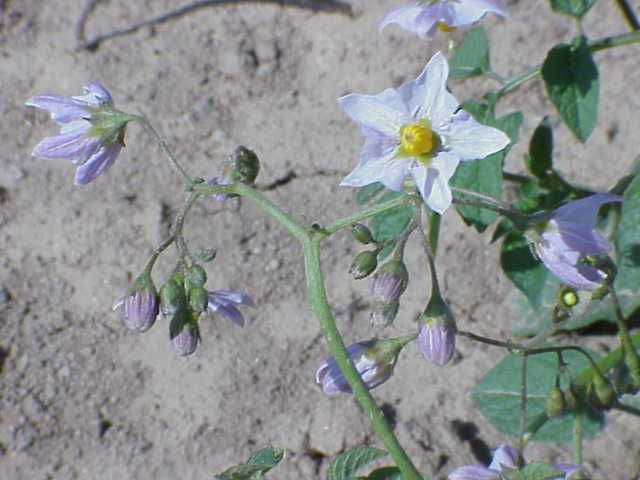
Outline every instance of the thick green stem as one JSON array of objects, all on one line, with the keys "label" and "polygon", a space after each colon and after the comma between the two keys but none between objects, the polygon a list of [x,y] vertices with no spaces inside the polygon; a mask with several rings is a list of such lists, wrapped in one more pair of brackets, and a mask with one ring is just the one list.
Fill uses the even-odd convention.
[{"label": "thick green stem", "polygon": [[307,283],[308,300],[315,316],[319,320],[322,332],[328,344],[332,355],[352,390],[363,412],[371,423],[375,432],[380,439],[400,470],[405,480],[419,480],[423,478],[398,442],[394,434],[347,354],[345,345],[335,324],[327,299],[322,271],[321,270],[319,248],[321,237],[317,237],[302,243]]}]

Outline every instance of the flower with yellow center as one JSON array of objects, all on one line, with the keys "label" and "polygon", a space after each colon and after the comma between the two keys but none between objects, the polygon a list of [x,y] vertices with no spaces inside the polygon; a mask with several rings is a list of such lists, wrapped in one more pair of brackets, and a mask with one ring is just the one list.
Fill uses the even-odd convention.
[{"label": "flower with yellow center", "polygon": [[380,30],[392,23],[397,24],[422,38],[433,36],[437,30],[448,32],[460,27],[478,22],[485,14],[490,13],[506,19],[507,14],[503,0],[430,0],[428,1],[416,1],[393,10],[388,13],[383,19],[380,26]]},{"label": "flower with yellow center", "polygon": [[449,69],[445,56],[436,52],[417,79],[402,85],[397,89],[387,89],[376,95],[350,94],[339,99],[339,104],[352,119],[357,122],[365,138],[359,164],[340,184],[344,186],[360,187],[376,182],[382,182],[390,190],[403,191],[406,176],[412,177],[423,199],[432,210],[442,214],[449,206],[452,199],[449,182],[460,161],[481,159],[504,148],[509,142],[508,137],[500,130],[480,124],[473,119],[467,112],[460,110],[458,102],[447,90],[446,85]]}]

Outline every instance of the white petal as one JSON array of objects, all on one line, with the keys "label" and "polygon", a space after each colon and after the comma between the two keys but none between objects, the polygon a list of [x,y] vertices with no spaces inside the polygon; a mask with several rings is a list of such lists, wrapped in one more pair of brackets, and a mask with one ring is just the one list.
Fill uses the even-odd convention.
[{"label": "white petal", "polygon": [[394,152],[378,158],[373,158],[359,163],[354,170],[345,177],[339,185],[344,186],[361,187],[372,183],[379,182],[383,183],[387,188],[397,191],[401,191],[403,187],[408,167],[411,162],[411,158],[398,158]]},{"label": "white petal", "polygon": [[506,147],[510,141],[509,137],[503,132],[496,128],[483,125],[474,120],[467,112],[462,111],[456,114],[449,128],[446,138],[446,145],[450,151],[460,157],[461,160],[469,160],[482,159],[489,155],[499,151]]},{"label": "white petal", "polygon": [[397,137],[400,128],[403,124],[409,123],[410,118],[405,107],[396,91],[392,89],[388,89],[376,95],[349,94],[338,99],[339,104],[350,117],[361,126],[370,128],[390,137]]},{"label": "white petal", "polygon": [[449,185],[449,181],[458,166],[459,160],[456,156],[445,153],[442,153],[433,159],[428,166],[419,165],[411,169],[411,173],[422,196],[426,204],[433,210],[442,215],[449,207],[452,201],[452,194]]},{"label": "white petal", "polygon": [[487,13],[493,13],[506,19],[507,13],[503,2],[495,0],[461,0],[463,1],[451,3],[453,22],[451,26],[459,26],[468,25],[476,22],[482,18]]},{"label": "white petal", "polygon": [[420,14],[424,7],[413,4],[409,4],[400,7],[389,12],[383,18],[379,27],[379,31],[381,31],[389,24],[395,23],[407,30],[417,33],[415,30],[415,23],[416,17]]}]

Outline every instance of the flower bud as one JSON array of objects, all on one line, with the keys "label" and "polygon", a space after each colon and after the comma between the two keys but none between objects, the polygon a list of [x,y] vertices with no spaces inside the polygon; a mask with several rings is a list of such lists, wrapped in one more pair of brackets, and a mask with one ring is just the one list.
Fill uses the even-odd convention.
[{"label": "flower bud", "polygon": [[357,241],[363,244],[368,244],[373,242],[373,237],[372,233],[368,227],[362,224],[358,223],[353,223],[350,228],[350,232],[353,238]]},{"label": "flower bud", "polygon": [[258,157],[254,152],[243,146],[237,146],[228,161],[227,167],[228,169],[228,177],[232,183],[236,183],[253,184],[259,173],[260,166]]},{"label": "flower bud", "polygon": [[374,251],[369,251],[365,250],[355,256],[350,267],[349,272],[353,277],[355,279],[361,279],[370,275],[377,268],[377,253]]},{"label": "flower bud", "polygon": [[383,304],[391,304],[397,302],[402,294],[405,290],[408,284],[408,273],[404,264],[401,260],[394,259],[386,263],[380,267],[373,278],[372,287],[372,296],[374,301]]},{"label": "flower bud", "polygon": [[418,347],[421,354],[426,361],[442,366],[448,363],[455,353],[455,339],[457,330],[454,317],[449,307],[437,291],[432,296],[425,310],[419,319],[421,326],[418,334],[417,341]]},{"label": "flower bud", "polygon": [[207,308],[208,300],[208,292],[201,286],[193,286],[188,292],[188,297],[189,307],[195,312],[200,313],[204,312]]},{"label": "flower bud", "polygon": [[203,267],[197,264],[193,264],[185,273],[185,278],[184,280],[185,284],[185,288],[189,289],[194,286],[203,286],[207,280],[207,276],[206,272]]},{"label": "flower bud", "polygon": [[564,394],[566,405],[570,410],[575,412],[578,409],[579,405],[578,393],[576,392],[576,388],[572,383]]},{"label": "flower bud", "polygon": [[616,394],[609,381],[600,374],[595,372],[593,378],[590,388],[590,393],[589,398],[592,404],[598,408],[610,408],[616,400]]},{"label": "flower bud", "polygon": [[181,356],[185,356],[190,355],[195,352],[200,339],[199,330],[197,322],[197,315],[190,314],[187,309],[180,309],[173,317],[170,324],[170,337],[172,345],[177,354]]},{"label": "flower bud", "polygon": [[196,256],[200,261],[206,263],[210,262],[214,260],[217,254],[217,250],[212,248],[210,249],[204,249],[202,248],[197,251]]},{"label": "flower bud", "polygon": [[563,415],[565,404],[564,396],[562,392],[558,387],[554,385],[548,392],[545,399],[545,411],[548,417],[551,418],[559,417]]},{"label": "flower bud", "polygon": [[370,322],[375,327],[385,327],[391,324],[396,318],[399,308],[399,302],[395,302],[390,304],[375,303],[372,307],[370,314]]},{"label": "flower bud", "polygon": [[[383,340],[373,340],[355,343],[347,347],[347,353],[366,386],[371,389],[383,383],[391,377],[398,356],[401,350],[414,336],[405,337]],[[351,389],[334,359],[331,355],[323,363],[316,372],[316,383],[321,385],[323,392],[329,395],[341,392],[350,393]]]},{"label": "flower bud", "polygon": [[117,300],[113,307],[114,310],[122,306],[121,317],[123,325],[130,330],[140,332],[145,332],[154,324],[159,311],[158,299],[158,295],[152,283],[151,288],[143,287],[124,297]]},{"label": "flower bud", "polygon": [[181,272],[175,272],[162,287],[160,291],[160,309],[163,316],[171,316],[186,305],[186,297],[184,289],[184,278]]}]

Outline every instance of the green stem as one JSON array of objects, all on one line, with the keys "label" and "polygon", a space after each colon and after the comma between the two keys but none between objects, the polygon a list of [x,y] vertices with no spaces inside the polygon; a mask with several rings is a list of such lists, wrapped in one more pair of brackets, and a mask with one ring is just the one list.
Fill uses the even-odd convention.
[{"label": "green stem", "polygon": [[521,393],[520,410],[520,422],[519,443],[518,448],[523,455],[526,442],[527,410],[527,383],[528,361],[528,356],[525,352],[522,359],[521,384],[521,388],[520,395]]},{"label": "green stem", "polygon": [[614,308],[614,312],[618,329],[618,335],[624,354],[624,359],[630,372],[631,378],[636,388],[640,388],[640,359],[631,339],[629,331],[626,322],[615,288],[611,285],[609,292]]},{"label": "green stem", "polygon": [[322,332],[328,344],[332,355],[352,390],[364,414],[370,421],[376,434],[380,439],[400,470],[404,480],[419,480],[423,478],[400,445],[394,434],[347,354],[345,345],[335,324],[327,299],[323,276],[320,264],[319,244],[323,237],[317,237],[302,243],[307,283],[308,300],[315,316],[319,320]]},{"label": "green stem", "polygon": [[582,423],[583,419],[583,413],[581,409],[575,412],[573,430],[573,462],[578,465],[582,465],[583,461],[583,427]]},{"label": "green stem", "polygon": [[630,27],[634,30],[640,30],[640,24],[632,8],[628,3],[627,0],[616,0],[616,3]]},{"label": "green stem", "polygon": [[195,202],[200,195],[198,192],[189,192],[181,209],[176,216],[171,232],[171,237],[175,238],[176,247],[181,258],[185,262],[190,257],[183,234],[183,230],[184,222],[188,213]]}]

